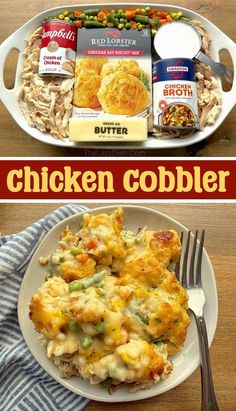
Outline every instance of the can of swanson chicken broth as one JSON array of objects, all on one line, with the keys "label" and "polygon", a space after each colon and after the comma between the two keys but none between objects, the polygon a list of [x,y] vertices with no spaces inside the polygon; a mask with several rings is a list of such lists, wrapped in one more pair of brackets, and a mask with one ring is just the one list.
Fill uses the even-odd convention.
[{"label": "can of swanson chicken broth", "polygon": [[194,129],[198,128],[198,108],[197,97],[196,74],[195,62],[193,60],[186,58],[170,58],[159,60],[153,64],[153,89],[154,125],[160,127],[167,128],[190,129]]},{"label": "can of swanson chicken broth", "polygon": [[77,35],[77,28],[73,25],[71,23],[59,20],[51,20],[53,21],[48,21],[43,24],[42,42],[41,45],[39,65],[39,75],[44,76],[73,77],[75,64],[76,45]]}]

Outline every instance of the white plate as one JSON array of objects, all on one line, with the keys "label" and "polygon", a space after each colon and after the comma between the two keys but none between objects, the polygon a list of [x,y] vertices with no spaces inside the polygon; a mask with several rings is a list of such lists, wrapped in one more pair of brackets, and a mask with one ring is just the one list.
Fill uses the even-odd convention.
[{"label": "white plate", "polygon": [[[236,78],[234,78],[234,82],[230,92],[222,92],[223,107],[219,116],[213,126],[206,127],[204,131],[196,131],[193,136],[183,139],[177,138],[171,139],[159,140],[151,136],[145,142],[139,143],[74,143],[67,140],[63,141],[57,140],[49,134],[43,133],[36,129],[30,127],[22,113],[17,100],[17,96],[22,82],[20,73],[23,65],[23,53],[26,45],[25,41],[39,25],[41,25],[44,17],[48,15],[58,14],[58,11],[68,9],[73,10],[78,9],[78,6],[66,6],[50,9],[41,13],[30,20],[5,40],[0,47],[0,98],[16,122],[23,130],[34,138],[42,142],[58,146],[77,148],[98,148],[103,149],[107,148],[114,149],[138,149],[164,149],[182,147],[197,143],[207,138],[220,126],[236,103]],[[180,10],[191,18],[196,19],[203,23],[212,39],[211,52],[214,59],[219,62],[219,53],[221,49],[227,49],[231,55],[233,62],[235,72],[236,70],[236,46],[234,42],[213,24],[208,20],[197,13],[184,8],[169,5],[144,3],[139,5],[139,7],[146,6],[155,7],[161,10]],[[3,71],[6,58],[11,49],[19,49],[19,58],[17,68],[15,86],[12,90],[5,89],[3,78]],[[96,8],[114,8],[118,4],[124,7],[131,7],[138,4],[134,3],[116,3],[96,3]],[[94,7],[94,3],[84,5],[80,3],[79,8],[89,8]]]},{"label": "white plate", "polygon": [[[94,400],[108,402],[118,402],[138,400],[158,395],[167,391],[178,385],[193,373],[199,364],[199,357],[197,333],[194,321],[191,321],[183,351],[173,357],[174,370],[171,376],[165,380],[147,390],[141,390],[134,393],[129,393],[127,388],[120,389],[112,395],[109,395],[106,390],[91,385],[78,377],[73,377],[69,379],[62,379],[59,374],[59,370],[46,358],[45,351],[40,344],[38,340],[38,334],[34,330],[33,323],[29,320],[28,311],[28,304],[32,297],[44,281],[45,273],[45,268],[39,265],[38,260],[39,256],[48,256],[55,248],[61,231],[68,223],[71,229],[77,231],[79,228],[83,213],[80,214],[70,217],[61,222],[52,229],[43,240],[33,257],[25,274],[20,291],[18,303],[18,315],[21,328],[24,338],[33,355],[42,367],[55,379],[70,390],[81,395]],[[124,212],[125,225],[130,229],[136,231],[142,224],[153,230],[162,229],[174,229],[179,232],[188,230],[183,225],[167,216],[151,209],[139,206],[128,206],[123,206]],[[208,333],[209,343],[211,343],[216,329],[218,311],[217,294],[214,274],[210,260],[204,249],[203,258],[203,285],[206,296],[206,301],[204,312]],[[103,212],[111,213],[115,206],[109,206],[105,207],[93,209],[89,213],[96,214]]]}]

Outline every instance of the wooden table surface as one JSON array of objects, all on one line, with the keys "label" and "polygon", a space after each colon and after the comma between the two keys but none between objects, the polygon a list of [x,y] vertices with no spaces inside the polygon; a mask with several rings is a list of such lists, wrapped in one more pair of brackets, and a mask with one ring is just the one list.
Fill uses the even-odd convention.
[{"label": "wooden table surface", "polygon": [[[235,217],[236,209],[235,204],[156,204],[146,205],[160,211],[179,221],[192,230],[199,228],[206,228],[205,246],[212,262],[215,273],[218,290],[219,306],[219,317],[216,334],[211,347],[211,360],[214,380],[220,411],[236,411],[236,383],[235,372],[236,354],[235,345],[236,315],[235,307],[236,281],[235,273],[236,259],[235,251],[236,237]],[[199,368],[183,383],[169,392],[159,396],[145,400],[131,403],[124,403],[106,404],[93,401],[86,407],[86,411],[118,411],[122,410],[137,411],[147,410],[152,411],[200,411],[200,394],[201,390]],[[62,204],[0,204],[0,230],[2,234],[7,234],[18,232],[38,219],[56,208]],[[88,205],[92,208],[99,204]]]},{"label": "wooden table surface", "polygon": [[[134,150],[89,150],[64,148],[51,146],[40,142],[32,138],[19,128],[1,102],[0,107],[0,156],[7,156],[105,156],[166,156],[236,156],[236,140],[235,136],[236,116],[236,109],[233,110],[219,129],[209,138],[203,142],[184,148],[165,150],[139,150],[135,148]],[[64,4],[67,5],[78,4],[78,1],[68,0],[63,0],[59,2],[58,0],[35,0],[31,1],[21,0],[17,0],[17,2],[9,2],[5,0],[0,0],[0,9],[3,17],[7,18],[1,18],[0,43],[24,23],[37,14],[44,10]],[[172,0],[168,1],[154,0],[149,0],[149,3],[168,3],[189,8],[201,14],[210,20],[235,41],[236,39],[236,27],[234,18],[236,10],[236,4],[235,0],[192,0],[191,2],[187,0]],[[11,59],[8,66],[7,76],[8,84],[12,84],[13,67]],[[98,1],[84,0],[80,3],[98,3]],[[137,0],[136,4],[143,1]]]}]

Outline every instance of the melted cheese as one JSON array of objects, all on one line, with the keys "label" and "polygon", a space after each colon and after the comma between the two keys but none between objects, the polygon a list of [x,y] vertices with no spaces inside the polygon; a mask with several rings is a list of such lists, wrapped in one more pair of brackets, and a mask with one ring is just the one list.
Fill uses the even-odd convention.
[{"label": "melted cheese", "polygon": [[[61,358],[69,353],[71,360],[79,370],[81,376],[94,385],[110,376],[114,381],[144,383],[156,382],[170,373],[172,369],[171,363],[167,360],[167,347],[170,354],[180,351],[184,342],[189,321],[187,310],[187,295],[173,273],[168,270],[168,265],[178,260],[180,252],[180,242],[177,234],[174,230],[160,231],[147,231],[143,229],[137,234],[123,230],[123,209],[117,209],[110,215],[103,214],[95,215],[83,214],[83,228],[73,235],[68,226],[62,234],[62,239],[59,243],[60,247],[53,255],[55,257],[51,263],[56,266],[55,275],[42,285],[37,295],[33,296],[30,305],[30,316],[37,330],[47,338],[47,356]],[[73,247],[80,247],[85,258],[80,261],[72,250]],[[81,279],[77,290],[69,292],[69,282]],[[100,271],[106,271],[100,282],[93,281],[92,275],[96,277]],[[163,342],[160,346],[151,343],[157,339]],[[116,272],[117,276],[109,274]]]}]

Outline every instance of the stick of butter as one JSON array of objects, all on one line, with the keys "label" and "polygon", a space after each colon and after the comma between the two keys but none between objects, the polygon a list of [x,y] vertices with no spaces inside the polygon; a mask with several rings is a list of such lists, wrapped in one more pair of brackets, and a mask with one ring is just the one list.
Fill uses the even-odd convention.
[{"label": "stick of butter", "polygon": [[143,141],[147,140],[147,119],[139,117],[134,117],[111,120],[112,119],[103,119],[95,118],[83,119],[74,117],[69,120],[69,137],[70,141],[87,142],[113,142],[122,141],[120,142],[131,141],[135,142],[138,141]]}]

